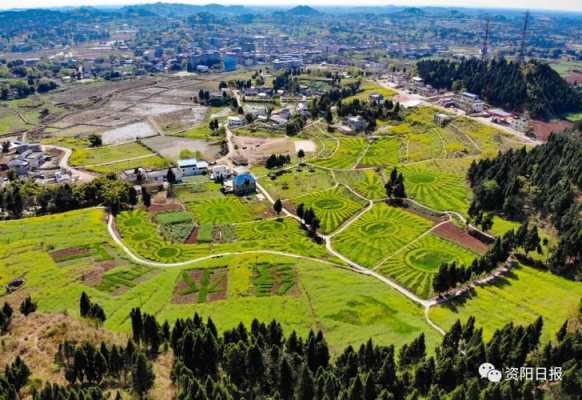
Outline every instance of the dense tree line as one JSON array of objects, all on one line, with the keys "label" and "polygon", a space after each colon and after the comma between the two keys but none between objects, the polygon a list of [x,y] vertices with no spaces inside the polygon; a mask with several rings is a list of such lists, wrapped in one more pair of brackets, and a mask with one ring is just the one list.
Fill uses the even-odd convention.
[{"label": "dense tree line", "polygon": [[[279,322],[263,323],[254,320],[248,329],[243,323],[220,334],[212,319],[204,320],[196,313],[192,318],[178,319],[171,330],[167,322],[160,326],[155,317],[132,309],[132,337],[125,346],[102,344],[62,342],[55,355],[55,364],[64,370],[68,387],[46,383],[42,390],[33,389],[32,398],[36,400],[100,400],[106,398],[102,392],[108,388],[129,388],[142,399],[153,386],[155,378],[150,359],[142,352],[155,331],[166,345],[163,351],[171,349],[174,356],[171,377],[179,400],[233,399],[353,400],[432,399],[457,400],[541,400],[549,387],[540,382],[524,379],[506,379],[497,384],[479,377],[479,366],[487,361],[502,370],[506,367],[562,367],[562,384],[551,386],[551,391],[565,399],[575,399],[582,391],[582,375],[580,365],[582,359],[581,302],[580,311],[557,332],[555,341],[539,346],[544,321],[540,318],[526,326],[517,326],[511,323],[496,331],[488,341],[484,341],[482,330],[471,316],[465,323],[455,322],[433,352],[427,350],[424,334],[399,348],[377,345],[371,339],[357,348],[348,346],[333,360],[322,332],[311,332],[304,338],[293,332],[286,337]],[[17,399],[17,393],[28,381],[31,370],[17,357],[0,378],[0,399]]]},{"label": "dense tree line", "polygon": [[306,208],[304,204],[300,203],[296,209],[297,216],[304,221],[305,227],[309,230],[310,236],[314,239],[319,239],[317,233],[320,226],[320,219],[316,215],[313,209],[309,207]]},{"label": "dense tree line", "polygon": [[98,304],[91,301],[88,295],[83,291],[80,297],[80,316],[84,318],[88,318],[98,322],[103,323],[106,319],[106,315],[102,307]]},{"label": "dense tree line", "polygon": [[389,180],[384,185],[386,196],[389,201],[399,204],[407,197],[404,181],[404,177],[402,173],[399,173],[397,168],[393,168],[391,172]]},{"label": "dense tree line", "polygon": [[312,117],[315,118],[325,116],[331,109],[331,107],[337,105],[341,100],[354,95],[360,92],[361,82],[359,80],[351,84],[338,88],[333,88],[320,96],[315,98],[310,102],[308,107]]},{"label": "dense tree line", "polygon": [[272,155],[268,157],[265,163],[265,167],[268,169],[279,168],[291,162],[291,159],[289,155],[277,154],[272,154]]},{"label": "dense tree line", "polygon": [[8,330],[10,326],[12,320],[13,310],[9,303],[5,302],[3,306],[0,310],[0,335],[5,334]]},{"label": "dense tree line", "polygon": [[435,276],[433,282],[433,290],[437,293],[441,293],[492,271],[503,263],[507,262],[510,256],[518,249],[523,250],[526,254],[534,250],[541,252],[540,238],[538,232],[537,227],[533,226],[529,228],[526,222],[516,232],[512,230],[509,231],[501,237],[496,239],[492,247],[482,256],[473,260],[470,266],[457,265],[456,262],[444,263],[440,266],[439,270]]},{"label": "dense tree line", "polygon": [[500,59],[486,61],[473,58],[459,61],[441,60],[422,60],[417,63],[418,74],[427,83],[438,89],[457,90],[464,90],[477,94],[491,104],[512,111],[523,111],[528,110],[532,116],[545,118],[560,114],[582,110],[582,97],[546,63],[531,61],[524,65]]},{"label": "dense tree line", "polygon": [[4,217],[13,218],[20,218],[25,211],[38,215],[69,211],[76,209],[103,205],[109,208],[113,213],[117,213],[130,203],[130,185],[126,182],[119,180],[114,176],[99,177],[90,182],[77,185],[66,184],[44,185],[38,185],[28,181],[13,181],[3,187],[0,191],[0,208],[8,214]]},{"label": "dense tree line", "polygon": [[552,253],[548,261],[548,267],[554,272],[573,279],[582,279],[582,220],[582,207],[577,195],[582,187],[582,130],[578,129],[551,136],[547,143],[536,147],[528,151],[524,148],[503,153],[492,159],[486,159],[473,163],[468,172],[468,178],[474,193],[474,198],[468,213],[475,214],[484,211],[496,212],[510,219],[523,220],[537,213],[553,224],[559,233],[559,242],[557,247]]}]

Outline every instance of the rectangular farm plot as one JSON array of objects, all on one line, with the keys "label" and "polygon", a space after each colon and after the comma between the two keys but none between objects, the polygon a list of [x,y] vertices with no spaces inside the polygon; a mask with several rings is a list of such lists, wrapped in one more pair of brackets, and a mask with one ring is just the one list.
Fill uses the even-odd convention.
[{"label": "rectangular farm plot", "polygon": [[159,271],[154,268],[138,265],[133,265],[126,267],[120,267],[107,272],[102,276],[101,281],[96,287],[99,290],[110,293],[115,295],[119,295],[151,278]]},{"label": "rectangular farm plot", "polygon": [[374,200],[384,199],[386,197],[383,178],[380,174],[372,170],[356,170],[352,171],[338,171],[334,173],[339,182],[348,186],[364,197]]},{"label": "rectangular farm plot", "polygon": [[315,193],[293,199],[292,201],[295,207],[302,203],[304,204],[305,208],[312,208],[319,219],[321,224],[320,229],[322,233],[331,233],[353,216],[365,205],[365,201],[356,196],[344,187],[339,186],[333,189]]},{"label": "rectangular farm plot", "polygon": [[336,169],[350,169],[357,163],[363,151],[366,149],[367,145],[365,139],[361,138],[340,138],[340,143],[339,147],[330,158],[319,160],[314,163],[327,168]]},{"label": "rectangular farm plot", "polygon": [[441,239],[433,234],[429,234],[401,249],[384,260],[375,269],[380,273],[400,283],[421,297],[428,298],[433,295],[432,285],[433,279],[441,264],[455,262],[459,265],[468,266],[478,255],[454,243]]},{"label": "rectangular farm plot", "polygon": [[255,265],[253,269],[252,281],[255,296],[260,297],[264,297],[276,295],[281,296],[286,294],[295,286],[296,280],[296,273],[292,264],[278,264],[260,263]]},{"label": "rectangular farm plot", "polygon": [[177,304],[198,303],[206,303],[226,299],[227,295],[228,275],[228,269],[224,266],[223,268],[207,269],[202,270],[196,269],[183,271],[179,277],[174,292],[172,302]]},{"label": "rectangular farm plot", "polygon": [[470,202],[469,197],[469,192],[463,175],[459,175],[441,172],[436,168],[421,164],[410,166],[402,166],[400,169],[403,174],[405,186],[408,196],[428,207],[441,211],[456,211],[465,214],[468,208]]},{"label": "rectangular farm plot", "polygon": [[348,228],[333,239],[333,245],[335,249],[350,259],[368,268],[372,268],[391,255],[398,251],[431,228],[432,222],[417,215],[403,210],[381,203],[375,205],[372,209],[364,214]]},{"label": "rectangular farm plot", "polygon": [[107,146],[92,148],[76,148],[71,157],[71,162],[73,165],[86,166],[97,165],[107,163],[112,163],[133,158],[140,157],[155,156],[152,152],[140,144],[136,143],[126,143],[126,144]]}]

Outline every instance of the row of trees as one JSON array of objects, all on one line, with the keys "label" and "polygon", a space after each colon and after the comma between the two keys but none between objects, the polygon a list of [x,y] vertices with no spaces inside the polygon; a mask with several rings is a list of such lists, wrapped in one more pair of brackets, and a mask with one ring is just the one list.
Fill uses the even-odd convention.
[{"label": "row of trees", "polygon": [[[530,150],[522,149],[503,153],[492,159],[486,159],[473,163],[468,172],[468,179],[473,190],[474,196],[469,213],[492,212],[500,214],[509,219],[524,220],[535,214],[552,223],[559,233],[559,242],[547,262],[549,269],[558,274],[574,279],[582,279],[582,217],[582,206],[577,199],[582,186],[582,127],[559,134],[553,134],[546,143]],[[534,237],[529,247],[535,246]]]},{"label": "row of trees", "polygon": [[506,262],[513,253],[518,250],[522,250],[526,254],[534,250],[541,254],[541,242],[536,225],[531,227],[525,221],[516,232],[513,230],[508,231],[503,237],[497,238],[492,247],[481,257],[474,260],[470,266],[457,265],[455,262],[442,264],[434,278],[433,283],[433,290],[437,293],[442,293],[463,283],[467,282],[493,270],[501,264]]},{"label": "row of trees", "polygon": [[289,155],[279,154],[272,154],[272,155],[268,157],[265,163],[265,167],[268,169],[279,168],[291,162],[291,158]]},{"label": "row of trees", "polygon": [[321,224],[319,219],[316,215],[313,209],[309,207],[306,208],[304,204],[300,203],[296,208],[296,212],[298,217],[303,220],[309,231],[311,238],[318,238],[317,232]]},{"label": "row of trees", "polygon": [[438,89],[466,90],[477,94],[492,104],[513,111],[523,111],[528,110],[532,116],[545,118],[569,112],[582,111],[582,96],[577,92],[547,64],[534,61],[524,65],[502,59],[495,59],[488,61],[472,58],[459,61],[441,60],[422,60],[417,63],[418,74],[429,84]]},{"label": "row of trees", "polygon": [[337,106],[337,112],[338,116],[343,117],[354,115],[358,115],[365,119],[368,131],[373,131],[376,127],[376,120],[395,120],[400,119],[400,105],[398,102],[394,103],[388,99],[380,103],[361,101],[357,98],[349,103],[345,104],[340,101]]},{"label": "row of trees", "polygon": [[386,193],[387,198],[391,201],[395,201],[398,202],[407,197],[406,191],[404,183],[404,177],[402,173],[399,173],[397,168],[393,168],[390,175],[389,179],[384,186]]},{"label": "row of trees", "polygon": [[360,92],[361,82],[359,80],[349,85],[343,86],[340,88],[333,88],[320,96],[315,98],[309,103],[308,108],[310,113],[313,118],[322,117],[331,112],[331,107],[337,105],[341,100],[354,95]]},{"label": "row of trees", "polygon": [[[423,334],[398,350],[393,346],[379,346],[370,339],[356,349],[349,345],[333,359],[323,334],[311,331],[304,339],[294,332],[286,336],[279,322],[263,323],[254,320],[248,328],[241,324],[220,334],[212,319],[204,320],[196,313],[192,318],[178,319],[162,338],[174,355],[171,378],[180,400],[275,398],[286,400],[372,400],[414,399],[477,400],[498,400],[511,399],[536,400],[544,398],[544,382],[522,379],[493,383],[479,377],[479,366],[487,361],[498,367],[562,367],[561,385],[552,384],[552,392],[563,398],[576,398],[582,391],[582,375],[580,365],[582,358],[581,303],[579,314],[563,325],[556,335],[556,341],[539,346],[544,322],[540,317],[530,325],[518,326],[511,323],[496,331],[488,341],[484,341],[482,328],[477,328],[475,318],[471,317],[464,324],[459,321],[453,324],[434,351],[428,351]],[[156,327],[154,331],[165,331],[154,318],[135,308],[132,312],[132,337],[139,341],[138,346],[131,338],[125,346],[102,344],[63,342],[55,355],[55,363],[64,369],[69,387],[47,384],[39,392],[34,389],[32,399],[101,400],[105,389],[130,387],[142,399],[153,386],[155,379],[151,362],[139,347],[151,333],[147,325]],[[16,359],[0,378],[0,398],[13,399],[18,390],[27,383],[30,372],[22,360]],[[151,318],[153,323],[145,324]]]},{"label": "row of trees", "polygon": [[102,323],[106,320],[106,315],[102,307],[98,304],[92,302],[87,294],[83,291],[80,297],[80,315],[82,318],[86,318]]},{"label": "row of trees", "polygon": [[67,183],[47,186],[35,184],[31,181],[13,181],[3,187],[0,191],[0,207],[7,212],[9,218],[20,218],[25,211],[38,215],[68,211],[76,209],[103,205],[109,208],[113,213],[117,213],[130,203],[130,185],[126,182],[119,180],[112,174],[105,177],[100,177],[90,182],[77,185],[71,185]]}]

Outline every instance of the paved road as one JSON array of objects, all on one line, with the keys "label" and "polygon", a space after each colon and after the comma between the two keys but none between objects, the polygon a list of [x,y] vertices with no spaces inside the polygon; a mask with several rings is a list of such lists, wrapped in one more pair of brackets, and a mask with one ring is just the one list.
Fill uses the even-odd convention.
[{"label": "paved road", "polygon": [[64,153],[59,162],[59,166],[60,168],[71,172],[72,176],[77,180],[81,182],[89,182],[99,176],[99,175],[80,169],[74,168],[69,165],[69,160],[72,154],[72,150],[68,148],[52,145],[42,145],[43,151],[47,151],[51,149],[59,150]]}]

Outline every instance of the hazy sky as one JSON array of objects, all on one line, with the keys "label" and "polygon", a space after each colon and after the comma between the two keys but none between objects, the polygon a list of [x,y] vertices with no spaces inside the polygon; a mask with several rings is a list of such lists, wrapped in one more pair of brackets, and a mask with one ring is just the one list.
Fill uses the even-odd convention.
[{"label": "hazy sky", "polygon": [[[228,0],[172,0],[169,2],[199,4],[217,3],[224,4],[235,4],[250,5],[263,4],[283,6],[300,4],[329,6],[350,5],[385,5],[390,4],[399,5],[422,6],[426,5],[472,7],[526,8],[533,9],[565,10],[582,11],[582,0],[462,0],[350,0],[346,1],[330,0]],[[62,0],[0,0],[0,8],[20,8],[41,7],[93,5],[121,5],[160,1],[158,0]]]}]

